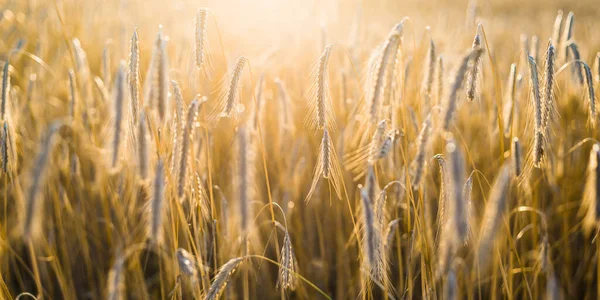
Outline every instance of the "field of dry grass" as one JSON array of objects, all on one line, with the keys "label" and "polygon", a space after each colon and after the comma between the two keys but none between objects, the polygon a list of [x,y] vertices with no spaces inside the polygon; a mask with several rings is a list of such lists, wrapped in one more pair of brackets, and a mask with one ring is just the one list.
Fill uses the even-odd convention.
[{"label": "field of dry grass", "polygon": [[0,299],[581,299],[600,298],[600,128],[596,93],[600,86],[600,5],[594,0],[366,1],[344,0],[305,1],[3,0],[0,5]]}]

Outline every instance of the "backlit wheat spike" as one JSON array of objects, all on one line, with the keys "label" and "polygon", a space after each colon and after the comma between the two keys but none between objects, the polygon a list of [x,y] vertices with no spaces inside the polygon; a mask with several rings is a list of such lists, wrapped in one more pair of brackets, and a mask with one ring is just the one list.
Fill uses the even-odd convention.
[{"label": "backlit wheat spike", "polygon": [[123,120],[123,108],[124,98],[126,93],[125,86],[125,63],[121,62],[115,81],[113,92],[114,110],[114,127],[112,149],[112,157],[111,164],[112,168],[116,168],[119,157],[119,154],[121,146],[121,140]]},{"label": "backlit wheat spike", "polygon": [[595,231],[600,223],[600,144],[594,144],[590,153],[587,169],[586,180],[583,196],[583,207],[585,207],[584,228],[588,234]]},{"label": "backlit wheat spike", "polygon": [[48,166],[53,150],[56,137],[55,134],[61,126],[60,123],[52,123],[47,133],[43,139],[38,149],[34,163],[30,174],[31,182],[27,195],[26,193],[25,214],[22,223],[22,236],[24,240],[35,239],[41,230],[41,211],[44,204],[40,202],[44,199],[41,194],[44,186],[48,171]]},{"label": "backlit wheat spike", "polygon": [[519,140],[517,137],[514,137],[511,144],[511,154],[513,166],[513,172],[514,176],[518,177],[520,176],[522,171],[521,152],[521,148]]},{"label": "backlit wheat spike", "polygon": [[384,85],[385,75],[389,61],[390,56],[398,50],[398,45],[401,41],[403,26],[403,22],[402,22],[395,25],[382,47],[375,66],[375,71],[372,80],[367,83],[372,85],[368,103],[369,105],[369,109],[370,123],[375,124],[380,118],[380,111],[382,103],[382,97]]},{"label": "backlit wheat spike", "polygon": [[163,237],[162,232],[163,225],[162,224],[164,216],[164,200],[165,183],[164,166],[163,162],[159,159],[156,166],[156,173],[154,181],[154,189],[151,202],[150,211],[150,223],[149,238],[154,242],[158,244],[162,243]]},{"label": "backlit wheat spike", "polygon": [[185,125],[183,132],[181,143],[181,151],[179,160],[178,185],[178,197],[181,199],[183,196],[185,189],[185,185],[187,177],[187,170],[189,158],[189,150],[192,138],[193,130],[196,123],[200,102],[198,98],[191,102],[188,108],[188,112]]},{"label": "backlit wheat spike", "polygon": [[385,158],[392,149],[394,141],[400,132],[398,131],[400,130],[392,129],[387,132],[374,157],[376,161]]},{"label": "backlit wheat spike", "polygon": [[[383,91],[383,96],[381,106],[390,106],[390,107],[394,105],[392,97],[394,92],[398,89],[397,84],[397,66],[400,62],[398,57],[401,52],[402,37],[400,37],[398,41],[394,44],[392,49],[390,49],[390,54],[386,68],[385,75]],[[401,22],[401,24],[406,21],[404,18]],[[388,114],[381,117],[390,117]]]},{"label": "backlit wheat spike", "polygon": [[8,120],[4,120],[0,129],[0,160],[2,163],[2,171],[5,173],[12,173],[12,171],[16,169],[16,165],[18,160],[17,158],[14,140],[14,138],[11,134],[11,129]]},{"label": "backlit wheat spike", "polygon": [[431,101],[432,95],[432,90],[433,84],[434,74],[436,70],[436,54],[435,45],[432,38],[430,38],[429,48],[426,56],[425,67],[423,82],[423,93],[428,103],[432,102]]},{"label": "backlit wheat spike", "polygon": [[449,173],[446,161],[441,154],[437,154],[433,157],[437,160],[440,170],[440,188],[438,204],[437,222],[437,227],[438,227],[436,240],[439,240],[439,238],[443,229],[446,224],[448,217],[448,211],[447,207],[448,203],[448,197]]},{"label": "backlit wheat spike", "polygon": [[563,15],[563,11],[559,10],[557,13],[553,27],[552,39],[553,43],[554,43],[559,46],[556,50],[556,56],[560,55],[560,51],[564,50],[563,48],[562,50],[561,37],[562,26],[563,22],[562,23]]},{"label": "backlit wheat spike", "polygon": [[173,95],[175,99],[175,103],[176,113],[173,119],[173,125],[172,130],[173,134],[173,146],[171,164],[170,171],[171,175],[176,173],[176,165],[178,161],[178,157],[181,153],[181,140],[184,138],[183,133],[185,126],[186,120],[184,116],[184,110],[183,95],[181,90],[178,84],[175,80],[171,80],[171,86],[173,91]]},{"label": "backlit wheat spike", "polygon": [[337,156],[332,142],[330,138],[328,130],[324,130],[322,141],[320,146],[320,150],[314,170],[313,180],[309,191],[304,201],[309,201],[311,198],[321,177],[329,180],[335,191],[335,193],[339,199],[342,199],[341,195],[342,181],[343,180],[341,171],[339,167]]},{"label": "backlit wheat spike", "polygon": [[134,29],[130,44],[130,52],[128,61],[129,65],[128,72],[128,78],[130,101],[130,111],[132,118],[132,124],[138,124],[139,108],[139,88],[140,82],[139,59],[139,43],[138,38],[137,29]]},{"label": "backlit wheat spike", "polygon": [[182,273],[193,278],[196,278],[198,272],[196,262],[194,256],[182,248],[177,248],[176,254],[180,271]]},{"label": "backlit wheat spike", "polygon": [[379,222],[376,218],[373,208],[372,199],[369,198],[368,193],[365,189],[361,189],[361,203],[362,215],[361,219],[362,223],[363,235],[361,241],[365,258],[363,258],[363,268],[375,279],[380,282],[384,282],[386,275],[385,258],[381,228],[379,228]]},{"label": "backlit wheat spike", "polygon": [[199,8],[196,14],[195,35],[195,61],[197,69],[202,69],[205,65],[206,54],[205,53],[205,45],[207,36],[206,31],[207,12],[208,12],[206,8]]},{"label": "backlit wheat spike", "polygon": [[585,76],[585,81],[587,88],[587,92],[589,107],[588,123],[590,124],[591,128],[595,128],[597,121],[597,112],[595,99],[594,82],[593,84],[592,74],[591,70],[587,64],[582,62],[580,63],[583,67]]},{"label": "backlit wheat spike", "polygon": [[[479,50],[476,55],[471,59],[471,67],[468,73],[467,86],[467,99],[469,102],[474,101],[477,87],[477,78],[479,74],[480,57],[481,57]],[[480,38],[479,33],[476,33],[473,42],[472,47],[473,51],[481,49],[481,42]],[[480,30],[478,27],[478,32]]]},{"label": "backlit wheat spike", "polygon": [[244,67],[246,64],[246,58],[242,56],[239,57],[231,74],[229,79],[219,97],[218,103],[215,111],[213,111],[211,118],[214,119],[222,117],[234,117],[243,105],[236,99],[238,99],[241,87],[241,81]]},{"label": "backlit wheat spike", "polygon": [[462,88],[465,76],[467,72],[468,66],[470,61],[480,55],[482,50],[483,49],[479,48],[473,50],[463,57],[458,69],[456,72],[454,80],[451,86],[450,94],[445,103],[444,117],[442,125],[444,130],[448,130],[453,117],[453,115],[456,109],[458,94],[459,90]]},{"label": "backlit wheat spike", "polygon": [[294,290],[296,286],[296,277],[294,273],[295,271],[296,260],[288,231],[286,230],[285,232],[282,249],[281,250],[281,258],[279,270],[277,283],[276,288],[278,289],[280,287],[285,290],[285,289]]},{"label": "backlit wheat spike", "polygon": [[559,51],[564,51],[564,53],[562,57],[561,58],[562,62],[566,62],[567,60],[569,43],[572,41],[573,35],[574,15],[573,11],[569,12],[565,21],[563,31],[560,37],[560,46],[561,50]]},{"label": "backlit wheat spike", "polygon": [[437,58],[435,71],[436,91],[436,101],[435,105],[441,105],[442,103],[443,94],[444,90],[444,61],[442,55]]},{"label": "backlit wheat spike", "polygon": [[510,71],[505,95],[505,102],[503,110],[504,132],[505,136],[509,135],[513,122],[513,114],[514,114],[513,110],[516,104],[515,102],[516,88],[516,73],[517,69],[516,67],[516,63],[512,63],[510,67]]},{"label": "backlit wheat spike", "polygon": [[162,32],[162,27],[160,27],[156,38],[154,44],[150,65],[148,69],[144,84],[144,106],[149,107],[156,111],[159,118],[163,121],[167,120],[168,106],[168,88],[169,84],[168,71],[168,59],[165,39]]},{"label": "backlit wheat spike", "polygon": [[546,134],[548,131],[548,122],[552,119],[552,115],[555,111],[554,90],[554,71],[555,55],[554,51],[555,49],[551,43],[550,43],[546,53],[546,62],[544,74],[544,82],[545,80],[544,88],[542,96],[542,105],[544,109],[542,116],[542,129]]},{"label": "backlit wheat spike", "polygon": [[488,198],[480,228],[481,228],[478,243],[476,249],[478,266],[483,270],[489,262],[490,264],[490,257],[492,254],[493,245],[497,237],[500,224],[505,209],[504,208],[507,201],[507,197],[509,182],[509,176],[510,174],[508,165],[504,164],[501,168],[492,187]]},{"label": "backlit wheat spike", "polygon": [[369,157],[367,161],[369,163],[373,163],[376,159],[376,157],[378,153],[382,143],[384,139],[385,130],[387,122],[386,120],[381,120],[378,124],[378,125],[374,133],[370,143],[369,146]]},{"label": "backlit wheat spike", "polygon": [[325,49],[311,73],[309,81],[310,83],[309,88],[306,93],[305,98],[308,104],[309,113],[305,116],[305,123],[310,130],[314,131],[327,129],[332,131],[335,130],[335,117],[330,97],[329,82],[329,72],[328,70],[329,60],[334,44],[330,44]]},{"label": "backlit wheat spike", "polygon": [[471,172],[471,175],[467,179],[464,184],[462,190],[462,200],[465,207],[465,211],[466,215],[465,219],[463,219],[462,226],[465,226],[467,229],[467,235],[465,241],[464,239],[464,244],[470,243],[473,238],[473,226],[472,221],[474,217],[474,211],[473,207],[472,198],[473,177]]},{"label": "backlit wheat spike", "polygon": [[244,261],[244,258],[232,258],[220,268],[218,273],[214,278],[212,283],[204,299],[205,300],[217,300],[225,289],[226,286],[231,276],[235,271],[240,264]]},{"label": "backlit wheat spike", "polygon": [[540,168],[541,161],[544,154],[544,132],[542,126],[543,110],[540,93],[538,72],[536,63],[530,55],[528,55],[528,61],[530,77],[530,88],[534,118],[533,139],[533,163],[536,168]]},{"label": "backlit wheat spike", "polygon": [[422,124],[421,129],[417,138],[416,148],[417,150],[414,160],[411,164],[413,169],[414,177],[412,181],[412,186],[416,189],[420,184],[423,174],[425,166],[428,145],[429,143],[429,139],[431,132],[431,115],[428,115]]},{"label": "backlit wheat spike", "polygon": [[10,73],[9,75],[10,64],[8,60],[4,63],[2,75],[2,90],[0,110],[0,119],[4,120],[6,119],[7,111],[7,104],[10,100],[9,101],[10,91]]}]

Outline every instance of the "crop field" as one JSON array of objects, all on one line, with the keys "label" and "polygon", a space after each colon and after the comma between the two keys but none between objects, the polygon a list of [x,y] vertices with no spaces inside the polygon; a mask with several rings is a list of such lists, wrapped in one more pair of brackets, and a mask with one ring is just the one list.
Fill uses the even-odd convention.
[{"label": "crop field", "polygon": [[600,299],[600,118],[600,3],[596,0],[306,0],[0,0],[0,299],[465,299]]}]

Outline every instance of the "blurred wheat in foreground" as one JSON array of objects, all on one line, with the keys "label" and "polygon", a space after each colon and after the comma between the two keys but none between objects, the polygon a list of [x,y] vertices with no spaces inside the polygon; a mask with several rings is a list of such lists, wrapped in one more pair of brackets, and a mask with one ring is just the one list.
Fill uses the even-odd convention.
[{"label": "blurred wheat in foreground", "polygon": [[419,2],[327,0],[319,2],[259,0],[250,5],[237,1],[174,1],[168,4],[155,1],[7,0],[0,5],[0,299],[600,299],[600,137],[596,94],[600,86],[600,9],[595,1],[457,1]]}]

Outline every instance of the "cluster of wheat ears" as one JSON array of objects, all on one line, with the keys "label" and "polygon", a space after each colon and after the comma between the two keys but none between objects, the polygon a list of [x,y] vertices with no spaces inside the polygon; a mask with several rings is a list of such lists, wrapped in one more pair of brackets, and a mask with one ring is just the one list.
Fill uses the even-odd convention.
[{"label": "cluster of wheat ears", "polygon": [[59,29],[66,22],[57,3],[57,18],[48,27],[59,41],[52,50],[18,36],[27,13],[4,11],[0,24],[3,52],[0,117],[0,294],[2,298],[71,299],[207,299],[232,298],[367,299],[440,298],[445,299],[548,298],[600,296],[600,243],[595,239],[600,225],[600,148],[595,90],[600,88],[600,51],[586,62],[574,37],[575,16],[558,11],[550,38],[520,36],[521,48],[503,51],[513,64],[500,64],[484,24],[476,23],[475,8],[468,8],[467,25],[473,44],[458,45],[464,52],[442,54],[430,27],[417,42],[412,19],[400,19],[372,50],[339,43],[321,44],[322,55],[312,57],[312,72],[293,75],[279,74],[263,66],[269,58],[254,61],[242,55],[229,67],[215,14],[207,7],[196,11],[194,29],[187,48],[168,37],[169,28],[160,26],[154,39],[142,39],[136,28],[129,28],[129,46],[120,58],[107,47],[89,56],[77,37]]}]

